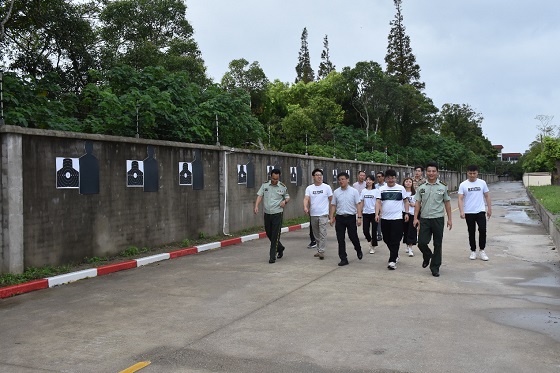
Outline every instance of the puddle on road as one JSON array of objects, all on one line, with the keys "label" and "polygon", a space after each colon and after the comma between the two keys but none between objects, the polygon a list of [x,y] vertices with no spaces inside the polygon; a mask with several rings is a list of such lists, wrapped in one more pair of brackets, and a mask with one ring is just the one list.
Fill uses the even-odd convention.
[{"label": "puddle on road", "polygon": [[515,223],[531,225],[539,225],[540,221],[532,219],[527,213],[526,211],[522,210],[511,210],[505,215],[504,216],[505,218],[510,220]]},{"label": "puddle on road", "polygon": [[547,309],[497,309],[490,312],[490,317],[496,322],[504,325],[508,325],[536,332],[545,335],[547,335],[557,341],[560,341],[560,313],[546,310]]},{"label": "puddle on road", "polygon": [[543,277],[536,278],[528,281],[518,283],[518,285],[523,286],[532,286],[547,287],[551,287],[560,288],[560,279],[556,273],[554,272],[547,276]]}]

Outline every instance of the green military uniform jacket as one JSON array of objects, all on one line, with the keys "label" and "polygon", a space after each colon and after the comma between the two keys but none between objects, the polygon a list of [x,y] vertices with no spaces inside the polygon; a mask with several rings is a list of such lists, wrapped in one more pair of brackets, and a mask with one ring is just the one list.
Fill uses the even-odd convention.
[{"label": "green military uniform jacket", "polygon": [[269,214],[275,214],[283,212],[283,208],[279,204],[284,200],[290,198],[287,190],[287,186],[281,182],[276,185],[272,185],[270,181],[266,181],[268,182],[263,183],[256,195],[262,196],[264,208],[264,213]]},{"label": "green military uniform jacket", "polygon": [[444,202],[450,200],[447,184],[437,179],[435,183],[431,184],[427,181],[419,185],[416,191],[415,199],[421,202],[421,209],[420,213],[422,218],[437,218],[445,216],[445,206]]}]

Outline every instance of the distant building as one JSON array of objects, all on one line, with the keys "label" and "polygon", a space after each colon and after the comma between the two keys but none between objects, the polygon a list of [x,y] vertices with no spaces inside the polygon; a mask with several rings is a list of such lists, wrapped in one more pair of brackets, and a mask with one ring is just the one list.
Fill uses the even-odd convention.
[{"label": "distant building", "polygon": [[516,163],[520,160],[518,159],[523,155],[520,153],[503,153],[502,151],[504,147],[501,145],[493,145],[493,146],[497,151],[498,149],[498,156],[497,154],[498,159],[505,162]]},{"label": "distant building", "polygon": [[497,158],[500,160],[502,160],[502,151],[504,147],[501,145],[493,145],[493,147],[497,150],[498,150]]},{"label": "distant building", "polygon": [[517,163],[522,155],[521,153],[502,153],[502,161],[507,162],[513,163]]}]

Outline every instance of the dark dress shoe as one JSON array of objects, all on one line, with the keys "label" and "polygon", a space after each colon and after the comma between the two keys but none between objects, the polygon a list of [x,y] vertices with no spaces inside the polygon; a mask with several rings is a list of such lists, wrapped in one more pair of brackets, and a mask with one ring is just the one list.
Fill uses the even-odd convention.
[{"label": "dark dress shoe", "polygon": [[360,261],[363,257],[363,253],[361,249],[357,251],[357,256]]},{"label": "dark dress shoe", "polygon": [[270,259],[269,262],[270,264],[275,263],[275,260],[274,259]]},{"label": "dark dress shoe", "polygon": [[277,254],[277,258],[279,259],[283,257],[283,249],[281,252],[280,250]]},{"label": "dark dress shoe", "polygon": [[348,260],[346,258],[345,260],[341,260],[338,264],[338,266],[344,266],[349,264]]},{"label": "dark dress shoe", "polygon": [[425,257],[422,264],[422,268],[426,268],[430,263],[430,258],[426,259]]},{"label": "dark dress shoe", "polygon": [[440,275],[438,271],[433,271],[432,274],[434,277],[439,277]]}]

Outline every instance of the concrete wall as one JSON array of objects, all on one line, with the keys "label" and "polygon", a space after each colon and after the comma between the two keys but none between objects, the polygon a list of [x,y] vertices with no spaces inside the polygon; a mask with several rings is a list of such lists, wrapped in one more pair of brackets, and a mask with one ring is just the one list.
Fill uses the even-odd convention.
[{"label": "concrete wall", "polygon": [[[0,165],[1,179],[1,224],[0,273],[18,273],[31,266],[56,265],[81,261],[86,257],[103,256],[115,254],[132,245],[139,247],[150,247],[197,237],[201,234],[213,235],[238,231],[247,228],[262,225],[262,214],[254,215],[253,210],[256,193],[261,183],[267,180],[267,165],[275,165],[283,171],[282,180],[287,185],[292,201],[285,210],[285,218],[303,216],[302,203],[306,186],[312,183],[310,172],[317,167],[327,170],[325,180],[335,189],[331,172],[349,170],[353,182],[359,169],[370,173],[391,167],[396,169],[401,179],[412,174],[412,166],[394,166],[328,158],[312,157],[266,151],[253,151],[223,147],[55,131],[36,130],[10,126],[0,126],[2,161]],[[81,195],[77,189],[56,189],[56,157],[78,158],[85,155],[85,140],[93,141],[93,155],[99,160],[100,178],[99,194]],[[126,160],[145,160],[148,146],[154,147],[159,177],[158,192],[146,192],[141,188],[126,187]],[[201,189],[179,185],[179,162],[191,162],[200,154],[204,176],[204,182]],[[253,188],[237,182],[237,164],[254,165],[255,182]],[[441,170],[440,177],[448,183],[450,190],[456,190],[466,174]],[[302,170],[298,184],[290,184],[289,169],[296,166]],[[489,183],[497,181],[495,175],[480,175]]]},{"label": "concrete wall", "polygon": [[523,178],[523,183],[525,187],[532,186],[540,186],[551,185],[551,179],[552,181],[551,173],[547,172],[532,172],[528,173],[524,173]]}]

